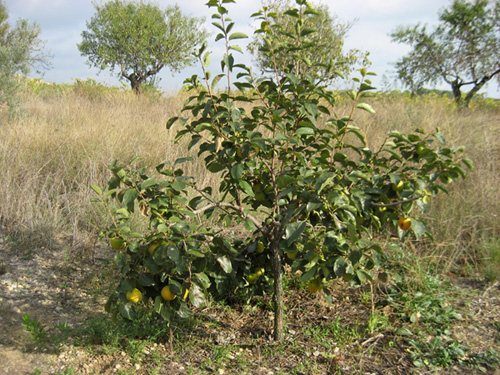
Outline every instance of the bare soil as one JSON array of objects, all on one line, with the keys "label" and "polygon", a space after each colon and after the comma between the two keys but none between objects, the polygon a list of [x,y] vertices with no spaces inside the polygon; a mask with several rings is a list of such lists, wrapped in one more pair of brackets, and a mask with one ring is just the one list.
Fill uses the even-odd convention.
[{"label": "bare soil", "polygon": [[[313,296],[305,291],[287,296],[287,336],[285,344],[272,343],[272,311],[264,305],[223,307],[215,304],[196,312],[198,324],[191,329],[181,328],[175,331],[176,337],[184,337],[187,347],[177,343],[173,354],[170,350],[168,337],[141,348],[141,355],[133,358],[123,350],[110,351],[101,345],[77,346],[70,340],[59,354],[36,350],[21,323],[23,313],[37,319],[50,333],[57,322],[67,322],[71,328],[81,326],[85,318],[103,312],[104,293],[97,288],[99,278],[113,266],[106,263],[110,256],[105,249],[92,249],[92,253],[75,250],[68,252],[43,248],[27,250],[9,241],[3,235],[0,239],[0,322],[0,374],[16,375],[35,374],[300,374],[425,374],[433,372],[426,368],[415,367],[409,353],[407,341],[392,330],[352,338],[348,343],[335,342],[335,338],[326,334],[321,338],[321,329],[315,335],[311,334],[311,327],[332,327],[337,323],[346,333],[365,323],[371,312],[371,303],[362,298],[363,290],[335,284],[331,289],[334,298],[332,304],[326,304],[320,296]],[[452,277],[452,281],[460,291],[453,305],[463,318],[453,324],[449,339],[458,341],[469,349],[468,354],[483,353],[489,350],[500,350],[500,284],[489,285],[471,278]],[[497,363],[482,369],[470,367],[465,357],[462,364],[436,370],[441,374],[500,374]],[[391,320],[391,307],[381,305],[376,308]],[[328,349],[318,346],[318,336],[329,344]]]}]

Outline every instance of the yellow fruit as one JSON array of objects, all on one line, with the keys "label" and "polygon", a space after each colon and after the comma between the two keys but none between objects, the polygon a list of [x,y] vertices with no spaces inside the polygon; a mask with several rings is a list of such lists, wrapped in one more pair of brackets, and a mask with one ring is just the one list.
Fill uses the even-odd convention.
[{"label": "yellow fruit", "polygon": [[401,218],[398,220],[398,224],[400,228],[404,231],[406,231],[410,229],[412,225],[411,220],[412,219],[406,218]]},{"label": "yellow fruit", "polygon": [[136,288],[133,289],[133,290],[126,293],[126,296],[127,300],[133,303],[136,303],[142,300],[142,293]]},{"label": "yellow fruit", "polygon": [[186,299],[189,293],[189,289],[186,289],[184,294],[183,299]]},{"label": "yellow fruit", "polygon": [[250,274],[247,279],[250,284],[255,284],[257,281],[259,277],[259,276],[254,273],[252,274]]},{"label": "yellow fruit", "polygon": [[119,238],[113,238],[112,240],[111,238],[110,244],[113,249],[118,250],[123,249],[125,246],[125,242],[123,239]]},{"label": "yellow fruit", "polygon": [[396,184],[392,184],[392,186],[395,191],[399,191],[403,190],[404,184],[404,183],[401,179],[396,186]]},{"label": "yellow fruit", "polygon": [[159,242],[157,243],[153,243],[149,245],[148,249],[148,253],[152,256],[157,247],[161,244]]},{"label": "yellow fruit", "polygon": [[293,251],[288,251],[286,254],[287,257],[291,260],[295,260],[295,258],[296,258],[298,254],[298,250],[291,250]]},{"label": "yellow fruit", "polygon": [[312,279],[308,284],[307,289],[312,293],[317,293],[321,291],[322,289],[322,284],[320,280],[316,279]]},{"label": "yellow fruit", "polygon": [[416,149],[417,154],[420,154],[418,155],[422,154],[425,149],[426,149],[424,145],[418,145]]},{"label": "yellow fruit", "polygon": [[168,285],[164,287],[163,287],[161,291],[161,295],[164,300],[169,301],[170,301],[176,298],[176,295],[171,292],[170,290],[170,286]]},{"label": "yellow fruit", "polygon": [[256,253],[259,254],[264,252],[265,247],[262,241],[259,241],[256,248]]},{"label": "yellow fruit", "polygon": [[259,270],[255,272],[255,274],[258,278],[259,277],[263,274],[265,273],[265,269],[264,268],[260,268]]}]

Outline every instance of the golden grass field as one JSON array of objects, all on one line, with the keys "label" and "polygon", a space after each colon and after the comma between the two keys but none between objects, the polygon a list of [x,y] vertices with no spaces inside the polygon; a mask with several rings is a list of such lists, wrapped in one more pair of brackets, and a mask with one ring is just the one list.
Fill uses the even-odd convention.
[{"label": "golden grass field", "polygon": [[[168,119],[179,114],[187,94],[183,93],[164,96],[146,95],[135,97],[131,92],[80,83],[62,88],[33,86],[24,93],[22,110],[9,122],[5,114],[1,117],[0,136],[0,214],[3,227],[20,243],[20,251],[29,251],[28,247],[57,246],[91,251],[101,230],[108,220],[104,211],[90,200],[94,195],[90,184],[104,185],[111,175],[107,167],[115,158],[124,163],[136,156],[143,157],[139,164],[152,168],[161,162],[187,155],[186,144],[174,144],[175,128],[167,132],[165,125]],[[430,131],[439,126],[450,145],[466,147],[465,155],[474,161],[475,169],[466,180],[450,185],[450,194],[435,198],[428,220],[436,242],[423,250],[423,255],[438,261],[446,271],[459,264],[471,267],[492,264],[487,260],[492,248],[498,248],[500,241],[500,167],[500,105],[492,101],[477,101],[469,111],[457,111],[451,100],[433,95],[413,98],[399,94],[386,94],[371,98],[370,102],[376,111],[375,116],[359,110],[356,122],[373,145],[381,142],[389,130],[411,131],[418,127]],[[202,162],[193,162],[187,172],[203,180],[205,184],[217,184],[217,177],[208,175]],[[341,102],[336,111],[341,113],[350,110],[350,104]]]}]

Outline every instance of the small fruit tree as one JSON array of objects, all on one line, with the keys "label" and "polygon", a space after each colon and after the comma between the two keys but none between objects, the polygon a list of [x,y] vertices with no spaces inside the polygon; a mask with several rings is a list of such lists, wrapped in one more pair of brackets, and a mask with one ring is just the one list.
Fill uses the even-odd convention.
[{"label": "small fruit tree", "polygon": [[[254,78],[249,67],[236,63],[233,53],[243,51],[234,41],[247,35],[234,31],[225,5],[233,0],[211,0],[206,4],[217,11],[211,18],[218,32],[216,39],[225,42],[225,53],[221,62],[222,73],[212,78],[208,69],[210,54],[204,45],[197,53],[203,69],[202,77],[194,76],[186,81],[193,93],[184,106],[185,117],[175,117],[168,121],[168,129],[176,122],[182,123],[176,138],[190,137],[189,148],[196,147],[209,173],[220,174],[220,183],[215,194],[212,187],[199,186],[195,178],[187,177],[179,167],[187,158],[158,166],[156,175],[165,178],[151,177],[146,171],[115,163],[110,167],[114,175],[106,189],[94,188],[109,208],[111,197],[117,197],[122,206],[111,211],[114,222],[106,233],[118,251],[115,260],[122,273],[122,281],[108,303],[108,308],[128,318],[134,318],[134,304],[154,300],[154,310],[168,320],[176,314],[182,317],[190,314],[188,302],[195,306],[203,305],[207,294],[232,294],[237,290],[270,291],[274,298],[275,340],[283,340],[283,274],[286,264],[299,273],[309,292],[329,294],[324,282],[336,278],[358,284],[372,279],[374,270],[384,262],[384,249],[377,239],[377,233],[386,228],[398,228],[400,237],[413,235],[419,238],[427,234],[424,223],[413,216],[416,208],[426,211],[432,196],[445,189],[443,185],[466,175],[460,163],[472,168],[469,159],[457,159],[462,148],[447,148],[440,132],[428,135],[419,130],[407,135],[392,131],[377,150],[369,149],[363,132],[354,122],[355,109],[374,112],[371,106],[361,101],[373,90],[367,70],[359,70],[360,78],[355,78],[358,88],[347,93],[353,103],[349,115],[341,116],[334,111],[339,96],[323,84],[336,75],[334,62],[317,68],[314,61],[297,61],[281,74]],[[257,31],[264,41],[263,51],[272,60],[277,52],[286,50],[292,55],[304,48],[314,48],[307,39],[315,30],[302,27],[304,15],[315,10],[303,0],[297,0],[297,7],[285,12],[295,23],[294,33],[284,32],[277,40],[269,30],[270,20],[274,15],[265,8],[252,16],[261,23]],[[149,228],[146,233],[135,233],[128,218],[137,207],[149,219]],[[309,73],[301,77],[294,75],[296,64],[305,64],[331,76]],[[239,229],[224,237],[220,232],[220,227],[235,227]],[[217,85],[223,78],[227,89],[217,91]]]}]

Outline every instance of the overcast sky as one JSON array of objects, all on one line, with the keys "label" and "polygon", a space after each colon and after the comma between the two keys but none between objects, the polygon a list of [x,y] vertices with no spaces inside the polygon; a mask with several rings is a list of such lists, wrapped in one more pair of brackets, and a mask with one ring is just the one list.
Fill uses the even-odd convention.
[{"label": "overcast sky", "polygon": [[[384,88],[384,75],[393,81],[394,71],[392,64],[408,51],[408,47],[391,42],[389,33],[400,25],[413,25],[418,23],[433,25],[437,23],[438,11],[450,4],[450,0],[323,0],[319,2],[329,6],[331,12],[338,16],[342,22],[355,22],[346,40],[345,49],[360,49],[369,52],[372,63],[370,70],[378,75],[372,80],[377,87]],[[83,79],[92,78],[100,82],[111,84],[119,84],[117,78],[106,71],[100,73],[86,64],[86,59],[80,55],[76,45],[81,42],[81,32],[86,29],[86,22],[94,15],[95,10],[91,0],[1,0],[7,7],[11,24],[20,17],[41,25],[42,33],[41,38],[46,41],[46,47],[53,56],[51,69],[44,73],[44,80],[60,83],[72,83],[76,78]],[[260,8],[260,0],[236,0],[238,4],[229,4],[228,8],[231,16],[236,23],[234,31],[243,31],[249,35],[253,34],[250,15]],[[214,31],[209,23],[211,12],[205,5],[206,0],[157,0],[161,8],[178,3],[186,15],[206,17],[208,31]],[[176,91],[181,87],[183,79],[200,72],[197,66],[174,74],[164,68],[160,75],[160,86],[167,91]],[[488,96],[500,98],[500,92],[496,83],[491,83],[487,89]],[[218,50],[211,36],[209,46],[214,52]],[[252,58],[248,57],[241,62],[250,63]],[[218,66],[212,63],[213,74]],[[211,61],[217,61],[216,54]]]}]

